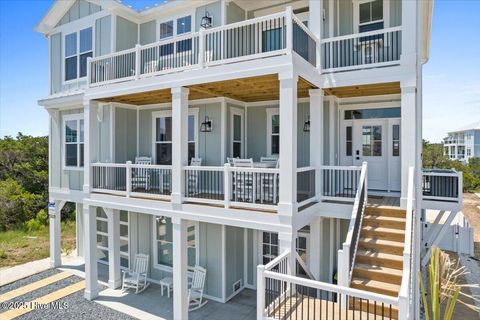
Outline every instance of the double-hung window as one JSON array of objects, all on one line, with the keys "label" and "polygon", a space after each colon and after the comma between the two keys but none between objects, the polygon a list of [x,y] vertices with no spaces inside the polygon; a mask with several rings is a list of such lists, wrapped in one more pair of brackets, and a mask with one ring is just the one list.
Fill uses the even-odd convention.
[{"label": "double-hung window", "polygon": [[92,29],[90,26],[89,28],[83,29],[77,32],[70,33],[65,36],[65,81],[69,81],[84,77],[87,75],[87,61],[88,57],[93,57],[93,36]]},{"label": "double-hung window", "polygon": [[[153,152],[155,155],[156,164],[163,165],[172,165],[172,117],[170,111],[161,111],[153,114],[154,141]],[[197,152],[197,110],[189,111],[188,120],[188,160],[196,156]]]},{"label": "double-hung window", "polygon": [[269,156],[279,156],[280,140],[280,126],[279,109],[267,109],[267,152]]},{"label": "double-hung window", "polygon": [[82,114],[77,114],[75,115],[71,115],[65,116],[64,121],[64,166],[72,168],[73,167],[79,168],[84,166],[84,122]]},{"label": "double-hung window", "polygon": [[[155,244],[156,259],[154,262],[156,266],[169,268],[173,268],[173,244],[172,225],[171,218],[165,217],[156,219],[155,228],[156,237]],[[197,262],[197,256],[196,233],[197,227],[195,222],[189,221],[187,227],[187,262],[189,267],[194,267]]]},{"label": "double-hung window", "polygon": [[359,32],[365,32],[377,30],[385,28],[384,27],[383,4],[383,0],[376,0],[360,3],[358,12],[359,18]]}]

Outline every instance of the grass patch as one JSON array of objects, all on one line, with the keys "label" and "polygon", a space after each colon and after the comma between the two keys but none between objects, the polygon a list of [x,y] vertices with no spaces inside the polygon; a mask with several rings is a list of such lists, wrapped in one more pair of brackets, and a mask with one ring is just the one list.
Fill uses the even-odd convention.
[{"label": "grass patch", "polygon": [[[0,232],[0,268],[5,267],[9,267],[44,258],[49,256],[49,226],[42,226],[39,230],[29,232],[21,229],[17,230],[12,230],[4,232]],[[75,249],[76,236],[75,235],[76,232],[75,221],[63,221],[61,227],[61,237],[62,253],[69,253]]]}]

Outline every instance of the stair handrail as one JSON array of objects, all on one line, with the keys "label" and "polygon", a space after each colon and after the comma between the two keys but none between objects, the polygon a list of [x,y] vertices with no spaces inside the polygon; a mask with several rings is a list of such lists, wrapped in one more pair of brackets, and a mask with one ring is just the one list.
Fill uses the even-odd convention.
[{"label": "stair handrail", "polygon": [[368,166],[367,162],[363,162],[362,164],[358,188],[356,194],[347,235],[342,247],[338,252],[338,284],[347,287],[349,286],[354,265],[356,252],[357,251],[360,232],[362,226],[364,213],[368,197],[367,179],[368,173]]},{"label": "stair handrail", "polygon": [[414,211],[413,207],[414,201],[415,179],[414,180],[415,172],[414,167],[409,167],[408,174],[407,199],[405,234],[405,238],[403,256],[403,267],[402,280],[398,298],[399,300],[399,319],[409,319],[411,310],[410,305],[411,305],[410,301],[412,297],[413,281],[412,272],[414,271],[412,255],[413,250],[412,249],[415,230],[413,223],[414,223],[413,217]]}]

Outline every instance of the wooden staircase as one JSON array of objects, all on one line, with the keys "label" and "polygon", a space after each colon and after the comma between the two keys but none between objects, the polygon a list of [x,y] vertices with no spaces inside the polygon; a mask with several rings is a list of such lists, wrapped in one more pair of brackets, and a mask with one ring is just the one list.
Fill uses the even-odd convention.
[{"label": "wooden staircase", "polygon": [[[350,286],[362,290],[397,297],[399,293],[402,279],[403,259],[403,255],[405,236],[406,210],[396,207],[370,207],[366,206],[364,215]],[[364,300],[360,306],[360,302],[355,302],[354,307],[356,309],[369,310],[370,314],[374,312],[375,308],[374,304],[368,305]],[[398,317],[398,311],[396,307],[393,307],[388,311],[393,319]],[[377,314],[382,314],[381,306],[377,306]]]}]

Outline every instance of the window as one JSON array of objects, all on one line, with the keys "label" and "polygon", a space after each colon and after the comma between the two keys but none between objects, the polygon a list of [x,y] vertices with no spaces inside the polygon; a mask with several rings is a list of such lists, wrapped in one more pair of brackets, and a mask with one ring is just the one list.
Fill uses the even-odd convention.
[{"label": "window", "polygon": [[344,119],[347,120],[368,119],[389,118],[400,118],[401,114],[401,107],[395,107],[393,108],[374,108],[368,109],[346,110],[344,113]]},{"label": "window", "polygon": [[279,151],[280,145],[279,147],[280,139],[279,132],[280,130],[279,113],[278,109],[267,109],[267,149],[268,155],[273,156],[279,155]]},{"label": "window", "polygon": [[400,125],[393,125],[392,130],[392,156],[398,157],[399,155],[400,157]]},{"label": "window", "polygon": [[186,16],[177,19],[177,35],[178,35],[190,32],[191,30],[191,16]]},{"label": "window", "polygon": [[242,152],[243,130],[243,114],[241,110],[232,108],[231,110],[232,114],[231,119],[231,156],[235,158],[236,157],[242,157]]},{"label": "window", "polygon": [[471,157],[471,148],[466,148],[466,155],[467,157]]},{"label": "window", "polygon": [[382,126],[362,126],[362,152],[363,156],[382,156]]},{"label": "window", "polygon": [[[154,130],[154,144],[153,153],[155,154],[156,164],[163,165],[172,165],[172,117],[170,111],[161,111],[153,114],[155,132]],[[191,158],[196,157],[197,151],[196,143],[197,139],[197,110],[191,110],[188,119],[188,160],[190,161]]]},{"label": "window", "polygon": [[160,39],[163,39],[174,36],[173,35],[173,20],[169,20],[171,21],[164,22],[160,24]]},{"label": "window", "polygon": [[129,268],[129,213],[126,211],[120,211],[120,266],[124,268]]},{"label": "window", "polygon": [[262,241],[262,257],[263,265],[267,264],[276,257],[277,257],[279,252],[278,243],[278,234],[276,233],[267,232],[263,232]]},{"label": "window", "polygon": [[347,126],[346,129],[346,156],[352,156],[352,126]]},{"label": "window", "polygon": [[374,1],[365,2],[359,4],[359,32],[365,32],[383,29],[384,25],[383,18],[383,0],[376,0]]},{"label": "window", "polygon": [[92,27],[76,32],[65,35],[65,81],[76,80],[74,79],[85,77],[87,73],[87,58],[93,56],[93,40]]},{"label": "window", "polygon": [[64,167],[74,167],[78,168],[84,166],[84,122],[82,114],[73,115],[65,116],[64,121]]},{"label": "window", "polygon": [[[173,242],[172,225],[171,218],[163,217],[156,219],[156,242],[155,240],[156,248],[156,257],[155,264],[158,266],[163,266],[169,268],[173,267]],[[196,229],[196,224],[193,222],[189,222],[187,229],[187,246],[188,266],[194,267],[197,262]]]}]

